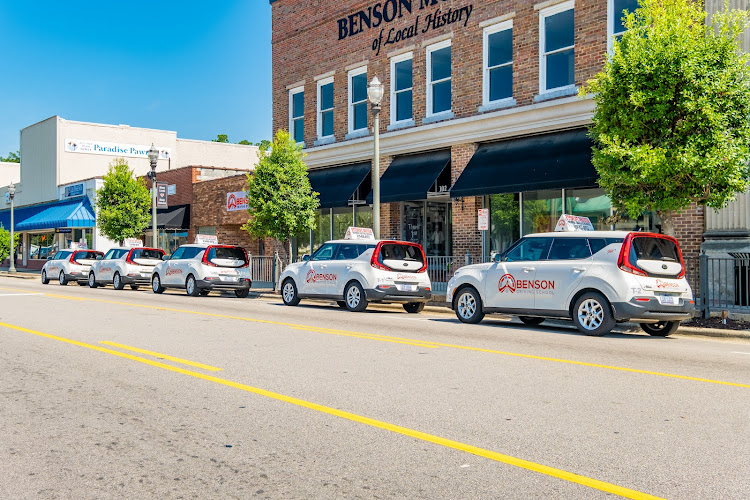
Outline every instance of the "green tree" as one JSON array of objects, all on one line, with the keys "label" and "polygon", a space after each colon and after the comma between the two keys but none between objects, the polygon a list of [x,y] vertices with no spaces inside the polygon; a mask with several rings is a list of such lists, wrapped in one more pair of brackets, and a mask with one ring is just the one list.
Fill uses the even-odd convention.
[{"label": "green tree", "polygon": [[750,73],[747,56],[739,47],[739,36],[748,25],[748,12],[723,10],[707,23],[703,3],[692,0],[640,0],[640,7],[623,18],[627,30],[614,45],[603,71],[587,82],[580,94],[592,93],[596,106],[590,133],[594,141],[593,163],[600,176],[599,183],[607,192],[615,208],[635,219],[643,212],[654,211],[661,217],[665,233],[674,234],[673,219],[675,212],[687,208],[692,201],[717,209],[725,206],[738,193],[748,189],[750,130]]},{"label": "green tree", "polygon": [[313,228],[315,224],[315,215],[319,205],[318,194],[311,189],[301,147],[291,138],[288,132],[279,130],[270,149],[264,145],[260,146],[260,160],[253,173],[247,175],[248,209],[250,217],[244,228],[255,237],[271,237],[287,243],[288,254],[291,260],[291,237]]},{"label": "green tree", "polygon": [[[6,259],[10,256],[10,232],[7,230],[0,223],[0,263]],[[19,242],[19,234],[14,232],[14,247],[17,247]]]},{"label": "green tree", "polygon": [[256,146],[260,148],[266,147],[264,148],[269,149],[270,149],[272,145],[271,141],[267,140],[268,139],[263,139],[263,140],[259,142],[254,144]]},{"label": "green tree", "polygon": [[124,159],[116,158],[109,166],[107,174],[103,176],[103,186],[97,191],[96,204],[98,209],[97,220],[101,233],[111,240],[116,241],[122,244],[125,238],[139,237],[150,223],[151,196],[144,179],[136,177]]},{"label": "green tree", "polygon": [[253,145],[247,140],[242,140],[237,143],[237,144],[242,145]]},{"label": "green tree", "polygon": [[4,157],[0,156],[0,162],[9,162],[20,163],[20,151],[16,151],[18,152],[9,152],[8,156]]},{"label": "green tree", "polygon": [[229,142],[228,137],[228,135],[224,134],[218,134],[216,139],[212,139],[212,142],[224,143],[228,143]]}]

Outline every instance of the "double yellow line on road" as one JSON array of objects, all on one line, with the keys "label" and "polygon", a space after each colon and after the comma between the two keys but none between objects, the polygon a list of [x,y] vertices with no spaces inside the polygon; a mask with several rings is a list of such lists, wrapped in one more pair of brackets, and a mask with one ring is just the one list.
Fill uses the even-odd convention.
[{"label": "double yellow line on road", "polygon": [[[659,497],[566,471],[452,440],[344,411],[228,380],[174,366],[106,348],[5,323],[0,322],[0,326],[10,329],[124,358],[130,360],[255,394],[370,426],[478,456],[560,479],[634,500],[664,500]],[[167,357],[161,354],[110,342],[101,343],[151,355],[163,356],[174,361],[216,371],[218,368],[187,361],[180,358]]]}]

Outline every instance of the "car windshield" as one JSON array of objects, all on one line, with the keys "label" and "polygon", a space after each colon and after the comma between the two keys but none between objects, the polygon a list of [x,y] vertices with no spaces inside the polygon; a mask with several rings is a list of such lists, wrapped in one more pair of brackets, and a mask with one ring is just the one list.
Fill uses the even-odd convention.
[{"label": "car windshield", "polygon": [[247,262],[245,253],[243,249],[239,247],[211,247],[208,251],[206,259],[213,264],[224,267],[243,267]]},{"label": "car windshield", "polygon": [[102,252],[90,251],[79,251],[74,253],[73,261],[77,263],[83,263],[90,264],[91,262],[96,260],[98,256],[102,255]]},{"label": "car windshield", "polygon": [[161,260],[164,253],[163,251],[155,249],[134,249],[131,255],[131,259],[135,261],[136,259],[153,260]]},{"label": "car windshield", "polygon": [[680,261],[678,248],[676,244],[671,240],[663,238],[649,237],[633,237],[632,247],[637,260],[652,260],[678,262]]}]

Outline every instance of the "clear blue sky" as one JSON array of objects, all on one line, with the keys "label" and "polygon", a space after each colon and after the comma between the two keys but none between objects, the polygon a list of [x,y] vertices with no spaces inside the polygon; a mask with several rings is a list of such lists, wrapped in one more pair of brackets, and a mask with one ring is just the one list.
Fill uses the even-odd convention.
[{"label": "clear blue sky", "polygon": [[172,130],[181,138],[209,140],[221,133],[228,134],[231,143],[245,139],[255,142],[271,137],[271,9],[268,0],[171,1],[165,0],[115,2],[103,1],[58,1],[0,0],[0,156],[19,150],[19,130],[54,115],[72,120]]}]

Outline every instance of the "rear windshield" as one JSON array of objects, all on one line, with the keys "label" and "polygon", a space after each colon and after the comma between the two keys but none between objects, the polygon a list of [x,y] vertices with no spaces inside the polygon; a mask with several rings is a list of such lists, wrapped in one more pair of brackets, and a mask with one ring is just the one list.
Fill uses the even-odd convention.
[{"label": "rear windshield", "polygon": [[208,251],[207,260],[212,263],[224,267],[242,267],[247,263],[245,253],[243,249],[239,247],[211,247]]},{"label": "rear windshield", "polygon": [[424,263],[421,250],[418,247],[409,245],[395,243],[393,244],[385,244],[381,247],[380,254],[380,259],[385,260],[400,260]]},{"label": "rear windshield", "polygon": [[661,261],[680,262],[679,254],[677,245],[672,241],[664,238],[646,237],[634,237],[632,241],[632,251],[635,255],[635,260],[652,260]]},{"label": "rear windshield", "polygon": [[132,252],[131,256],[131,260],[140,259],[150,259],[161,260],[164,253],[163,251],[154,249],[137,249]]},{"label": "rear windshield", "polygon": [[102,252],[88,251],[79,251],[74,253],[73,262],[78,262],[86,260],[96,260],[98,256],[102,255]]}]

